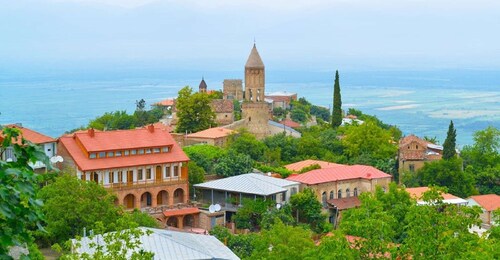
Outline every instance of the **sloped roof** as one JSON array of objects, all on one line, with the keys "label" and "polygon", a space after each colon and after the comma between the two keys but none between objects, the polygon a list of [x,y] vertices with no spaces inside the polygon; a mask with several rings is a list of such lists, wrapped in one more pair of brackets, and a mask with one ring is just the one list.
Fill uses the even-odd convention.
[{"label": "sloped roof", "polygon": [[493,211],[499,208],[500,208],[500,196],[495,194],[487,194],[485,195],[479,195],[469,197],[471,198],[475,201],[483,208],[487,211]]},{"label": "sloped roof", "polygon": [[200,212],[201,211],[197,208],[190,207],[190,208],[175,209],[167,210],[164,211],[163,214],[165,217],[178,216],[190,214],[195,214]]},{"label": "sloped roof", "polygon": [[342,165],[337,167],[313,170],[302,174],[295,174],[288,177],[287,180],[296,181],[309,185],[343,180],[356,179],[369,179],[388,178],[393,177],[371,166],[361,165]]},{"label": "sloped roof", "polygon": [[216,128],[211,128],[194,133],[188,134],[187,137],[190,138],[202,138],[215,139],[225,137],[237,132],[233,130],[220,127],[214,127]]},{"label": "sloped roof", "polygon": [[301,133],[294,129],[290,127],[280,123],[270,120],[268,120],[268,125],[278,127],[283,129],[288,132],[291,132],[300,136],[301,136]]},{"label": "sloped roof", "polygon": [[292,171],[299,171],[306,167],[316,164],[318,164],[322,169],[325,168],[331,168],[340,166],[344,166],[342,164],[338,164],[324,161],[308,159],[306,160],[305,160],[286,165],[284,167],[289,170]]},{"label": "sloped roof", "polygon": [[249,194],[254,194],[262,196],[267,196],[286,191],[285,187],[292,185],[298,185],[299,183],[292,181],[267,176],[255,173],[249,173],[216,180],[194,185],[197,188],[218,190]]},{"label": "sloped roof", "polygon": [[245,68],[251,68],[264,69],[264,67],[265,67],[261,58],[258,52],[255,44],[254,44],[250,54],[246,63]]},{"label": "sloped roof", "polygon": [[232,100],[222,99],[216,99],[211,101],[210,105],[216,114],[217,113],[232,113],[234,110],[234,105]]},{"label": "sloped roof", "polygon": [[[41,144],[45,143],[56,142],[56,139],[50,137],[25,127],[20,126],[15,124],[10,124],[5,126],[6,127],[19,129],[21,132],[21,136],[25,139],[35,144]],[[1,132],[0,133],[0,140],[3,140],[3,136]],[[20,140],[18,140],[18,143],[20,143]]]},{"label": "sloped roof", "polygon": [[[154,252],[154,260],[167,259],[226,259],[228,260],[239,259],[234,253],[214,236],[181,232],[160,229],[140,227],[144,234],[147,230],[153,232],[149,235],[143,234],[140,238],[141,245],[129,251],[136,251],[143,250],[149,252]],[[101,245],[105,245],[102,235],[97,235],[92,238],[85,237],[79,242],[81,246],[75,250],[79,253],[87,253],[92,254],[95,250],[89,246],[92,242]],[[73,239],[72,242],[76,243],[77,241]]]},{"label": "sloped roof", "polygon": [[[429,187],[415,187],[413,188],[406,188],[406,191],[409,193],[412,198],[416,199],[419,204],[426,204],[421,200],[423,193],[427,192],[429,189]],[[462,203],[467,203],[467,201],[454,195],[448,193],[445,193],[441,194],[443,198],[443,203],[455,204]]]},{"label": "sloped roof", "polygon": [[280,123],[284,125],[292,128],[296,128],[300,127],[300,124],[294,121],[289,119],[286,119],[279,122]]},{"label": "sloped roof", "polygon": [[173,106],[175,102],[174,99],[167,99],[163,100],[153,104],[153,105],[162,106]]},{"label": "sloped roof", "polygon": [[361,202],[357,196],[353,196],[353,197],[344,198],[327,200],[327,203],[336,207],[337,209],[342,210],[353,208],[357,207],[361,205]]},{"label": "sloped roof", "polygon": [[[157,164],[189,161],[190,160],[174,140],[168,131],[164,129],[155,128],[155,132],[151,132],[147,129],[119,130],[102,132],[97,130],[92,138],[87,132],[81,132],[70,135],[61,136],[59,140],[66,149],[80,170],[85,171],[138,166]],[[145,147],[159,147],[169,145],[171,146],[170,151],[165,153],[156,153],[116,157],[89,159],[78,143],[77,139],[81,141],[83,138],[82,146],[87,149],[87,145],[94,152],[97,148],[101,151],[134,149]],[[97,140],[102,141],[102,144],[90,139],[100,136]],[[143,140],[134,140],[138,138]]]},{"label": "sloped roof", "polygon": [[203,77],[199,85],[199,89],[207,89],[207,85],[205,81],[204,82],[204,78]]},{"label": "sloped roof", "polygon": [[429,142],[416,136],[412,134],[407,136],[406,136],[401,139],[399,143],[399,146],[405,146],[413,142],[416,142],[422,145],[422,147],[427,147],[428,144],[433,144]]}]

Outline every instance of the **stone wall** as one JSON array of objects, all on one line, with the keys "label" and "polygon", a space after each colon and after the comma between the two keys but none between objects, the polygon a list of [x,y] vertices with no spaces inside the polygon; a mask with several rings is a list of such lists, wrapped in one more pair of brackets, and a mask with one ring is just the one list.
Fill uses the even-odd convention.
[{"label": "stone wall", "polygon": [[240,79],[225,79],[223,82],[223,98],[226,99],[230,99],[243,100],[243,89],[242,80]]},{"label": "stone wall", "polygon": [[266,137],[272,135],[268,125],[269,118],[268,107],[267,103],[263,102],[244,102],[242,105],[242,117],[246,122],[246,127],[250,133],[254,134],[257,139],[262,139]]}]

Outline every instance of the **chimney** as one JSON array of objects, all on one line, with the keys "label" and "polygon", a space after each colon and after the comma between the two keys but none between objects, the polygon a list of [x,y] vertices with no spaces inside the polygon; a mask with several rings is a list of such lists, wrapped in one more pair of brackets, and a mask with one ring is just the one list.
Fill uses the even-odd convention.
[{"label": "chimney", "polygon": [[155,125],[151,124],[147,126],[148,131],[152,133],[154,132],[154,126]]},{"label": "chimney", "polygon": [[95,130],[93,128],[89,128],[91,129],[88,129],[88,133],[90,137],[94,137],[95,135]]}]

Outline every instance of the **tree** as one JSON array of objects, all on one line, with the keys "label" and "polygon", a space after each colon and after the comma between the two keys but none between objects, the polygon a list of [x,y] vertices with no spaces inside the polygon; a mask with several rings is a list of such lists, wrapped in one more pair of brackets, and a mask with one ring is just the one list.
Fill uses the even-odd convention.
[{"label": "tree", "polygon": [[113,229],[113,223],[117,220],[122,210],[114,204],[115,197],[108,192],[105,188],[94,182],[87,181],[83,181],[69,174],[64,174],[57,178],[55,182],[43,187],[37,196],[45,202],[42,209],[46,217],[45,220],[47,233],[40,236],[50,244],[58,242],[63,242],[78,235],[82,235],[84,227],[88,230],[95,228],[95,223],[101,221],[105,227],[109,228],[108,231]]},{"label": "tree", "polygon": [[237,134],[234,134],[230,136],[228,143],[229,149],[233,150],[238,153],[249,155],[253,160],[258,161],[262,161],[264,153],[267,148],[264,143],[256,139],[254,135],[246,131],[241,131]]},{"label": "tree", "polygon": [[215,120],[215,114],[210,105],[212,99],[205,93],[194,93],[190,87],[186,86],[179,91],[176,105],[178,121],[176,132],[184,133],[185,132],[196,132],[207,129],[216,125]]},{"label": "tree", "polygon": [[326,235],[321,239],[320,244],[317,248],[313,248],[309,251],[304,259],[320,259],[329,260],[344,259],[348,260],[361,259],[359,255],[359,250],[358,250],[352,246],[345,236],[344,233],[339,230],[335,230],[330,235]]},{"label": "tree", "polygon": [[0,148],[0,159],[7,148],[11,147],[15,153],[16,160],[10,162],[0,161],[0,196],[1,200],[0,207],[0,259],[11,259],[8,255],[10,246],[23,246],[26,244],[30,248],[36,249],[28,227],[34,226],[36,230],[42,230],[41,222],[43,215],[41,211],[42,202],[34,197],[39,184],[38,179],[38,174],[34,173],[28,163],[34,163],[38,161],[44,162],[50,168],[50,163],[46,155],[38,146],[31,143],[20,137],[20,130],[15,128],[4,128],[0,139],[3,139]]},{"label": "tree", "polygon": [[454,128],[453,122],[451,119],[450,123],[446,138],[443,144],[443,153],[442,157],[444,160],[448,160],[452,158],[456,157],[456,131]]},{"label": "tree", "polygon": [[184,152],[186,153],[191,160],[204,169],[206,173],[214,173],[214,167],[217,162],[223,157],[227,154],[227,151],[219,147],[210,145],[193,145],[189,146],[183,147]]},{"label": "tree", "polygon": [[333,97],[333,102],[332,123],[332,127],[336,128],[340,126],[342,122],[342,111],[341,106],[342,106],[340,89],[339,76],[338,70],[337,69],[335,76],[334,90]]},{"label": "tree", "polygon": [[328,122],[330,121],[330,112],[328,108],[313,105],[312,104],[310,113],[318,118],[322,119],[323,121]]},{"label": "tree", "polygon": [[253,162],[249,155],[237,153],[230,150],[228,154],[220,158],[219,162],[214,166],[214,170],[216,174],[221,176],[226,177],[234,176],[248,173],[252,171],[253,166],[252,168]]},{"label": "tree", "polygon": [[[122,214],[120,217],[117,221],[117,223],[134,223],[138,225],[136,226],[142,227],[159,228],[159,224],[157,220],[147,213],[141,211],[137,209],[135,209],[131,212],[122,212]],[[128,227],[130,226],[125,226]]]},{"label": "tree", "polygon": [[298,222],[304,223],[308,223],[313,231],[319,233],[323,233],[329,229],[329,228],[326,222],[326,217],[321,212],[322,205],[318,200],[313,190],[306,188],[302,192],[292,195],[290,199],[290,204],[292,208],[292,211]]},{"label": "tree", "polygon": [[297,223],[296,222],[292,215],[292,209],[290,205],[289,204],[285,204],[280,207],[281,208],[272,207],[267,211],[262,214],[262,218],[260,223],[260,227],[264,229],[269,229],[279,221],[286,225],[294,225]]},{"label": "tree", "polygon": [[263,214],[269,210],[274,204],[272,200],[268,200],[258,199],[255,200],[251,199],[243,199],[242,205],[241,209],[240,207],[234,216],[233,214],[233,220],[235,223],[237,228],[242,229],[248,229],[255,230],[259,229],[259,226],[262,219]]},{"label": "tree", "polygon": [[194,161],[190,161],[188,164],[188,174],[189,190],[191,194],[194,190],[192,185],[202,183],[205,181],[205,170],[201,167],[197,165]]}]

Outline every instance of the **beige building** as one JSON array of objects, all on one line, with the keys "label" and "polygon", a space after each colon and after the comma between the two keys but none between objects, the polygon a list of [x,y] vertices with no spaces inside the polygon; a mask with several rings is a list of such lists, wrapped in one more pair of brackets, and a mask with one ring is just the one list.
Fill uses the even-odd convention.
[{"label": "beige building", "polygon": [[230,135],[236,133],[236,131],[230,129],[226,129],[221,127],[214,127],[216,128],[211,128],[187,135],[186,138],[188,141],[188,143],[199,143],[212,145],[222,147],[226,144]]},{"label": "beige building", "polygon": [[423,167],[425,163],[436,160],[440,160],[442,156],[442,146],[436,145],[422,139],[414,135],[410,135],[401,139],[399,143],[399,150],[398,154],[399,166],[399,173],[408,172],[414,172]]},{"label": "beige building", "polygon": [[225,79],[223,82],[223,98],[229,100],[236,100],[240,101],[243,100],[243,89],[242,80],[240,79]]},{"label": "beige building", "polygon": [[216,114],[216,118],[215,120],[218,125],[225,125],[230,124],[234,122],[234,105],[232,100],[222,99],[215,99],[217,100],[212,100],[210,105],[212,109],[215,113]]}]

